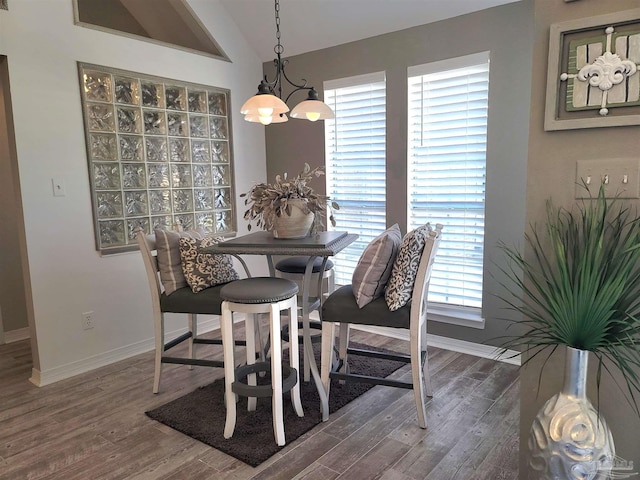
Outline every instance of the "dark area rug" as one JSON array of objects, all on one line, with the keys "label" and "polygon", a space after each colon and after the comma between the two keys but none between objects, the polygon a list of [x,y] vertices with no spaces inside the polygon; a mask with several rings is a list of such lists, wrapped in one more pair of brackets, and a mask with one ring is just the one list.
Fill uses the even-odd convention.
[{"label": "dark area rug", "polygon": [[[232,438],[226,440],[223,436],[226,412],[224,404],[224,379],[221,379],[146,413],[149,417],[232,456],[251,466],[256,467],[283,448],[275,443],[272,424],[271,397],[258,398],[256,411],[250,412],[246,411],[247,399],[241,397],[237,407],[237,417],[235,430]],[[314,382],[301,382],[301,393],[304,417],[299,417],[295,414],[288,393],[284,403],[284,420],[286,440],[289,444],[321,422],[320,401]],[[353,355],[348,358],[352,373],[385,377],[404,365],[404,363]],[[329,398],[330,414],[335,412],[373,387],[373,385],[352,383],[342,384],[332,379]],[[316,358],[319,366],[319,344],[314,344]],[[351,341],[350,347],[358,348],[363,346]],[[262,378],[258,383],[269,382],[268,378]]]}]

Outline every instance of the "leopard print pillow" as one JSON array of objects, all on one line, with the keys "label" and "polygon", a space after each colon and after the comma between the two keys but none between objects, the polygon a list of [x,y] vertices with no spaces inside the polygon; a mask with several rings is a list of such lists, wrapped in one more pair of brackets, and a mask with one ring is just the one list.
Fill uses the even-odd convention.
[{"label": "leopard print pillow", "polygon": [[409,232],[404,236],[397,256],[394,263],[391,275],[387,284],[385,295],[385,300],[390,311],[394,311],[400,309],[411,301],[415,281],[422,254],[426,244],[426,240],[431,229],[430,224],[427,224]]},{"label": "leopard print pillow", "polygon": [[212,246],[224,240],[222,237],[216,237],[206,236],[202,239],[192,238],[179,238],[180,254],[183,272],[187,282],[195,294],[205,289],[219,284],[226,283],[240,278],[233,266],[232,256],[224,254],[215,254],[201,253],[200,249],[206,247]]}]

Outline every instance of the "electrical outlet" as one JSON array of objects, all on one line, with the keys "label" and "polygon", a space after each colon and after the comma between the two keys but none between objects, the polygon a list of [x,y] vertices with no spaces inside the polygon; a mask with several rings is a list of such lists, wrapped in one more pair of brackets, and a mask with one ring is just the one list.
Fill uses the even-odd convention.
[{"label": "electrical outlet", "polygon": [[85,312],[81,314],[82,322],[82,328],[86,330],[94,328],[93,315],[93,311],[88,311],[90,312]]}]

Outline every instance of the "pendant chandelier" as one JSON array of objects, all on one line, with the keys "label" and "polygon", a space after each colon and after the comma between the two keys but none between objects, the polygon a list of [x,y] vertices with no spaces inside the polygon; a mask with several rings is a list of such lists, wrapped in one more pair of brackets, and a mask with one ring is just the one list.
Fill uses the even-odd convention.
[{"label": "pendant chandelier", "polygon": [[[305,118],[312,121],[334,118],[334,114],[330,107],[323,102],[319,100],[318,94],[314,87],[308,87],[305,79],[299,84],[294,83],[287,76],[284,70],[289,61],[281,58],[285,48],[281,43],[279,10],[280,10],[279,0],[275,0],[276,37],[277,43],[274,48],[277,58],[273,60],[276,71],[274,81],[268,82],[266,74],[258,87],[258,93],[246,101],[240,110],[246,121],[257,122],[267,125],[274,123],[282,123],[288,121],[286,113],[290,110],[287,103],[292,95],[300,91],[307,91],[308,95],[306,100],[295,106],[289,115],[294,118]],[[282,98],[282,89],[284,80],[294,88],[283,102]]]}]

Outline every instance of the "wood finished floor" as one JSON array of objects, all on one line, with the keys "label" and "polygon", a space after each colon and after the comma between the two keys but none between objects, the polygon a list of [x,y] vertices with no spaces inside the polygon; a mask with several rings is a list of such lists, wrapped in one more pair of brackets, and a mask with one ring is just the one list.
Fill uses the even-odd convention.
[{"label": "wood finished floor", "polygon": [[[253,468],[227,455],[148,418],[143,413],[223,376],[221,369],[170,365],[165,367],[160,394],[152,394],[153,357],[149,352],[40,389],[30,383],[31,355],[28,340],[0,346],[0,479],[58,479],[62,480],[135,479],[327,479],[441,480],[456,479],[495,480],[517,479],[518,455],[519,382],[517,367],[484,359],[433,348],[428,351],[435,394],[427,405],[428,429],[417,428],[412,391],[377,386],[292,443],[257,468]],[[375,336],[373,344],[400,349],[404,342]],[[353,340],[365,341],[370,335],[354,332]],[[407,366],[395,373],[407,377]]]}]

